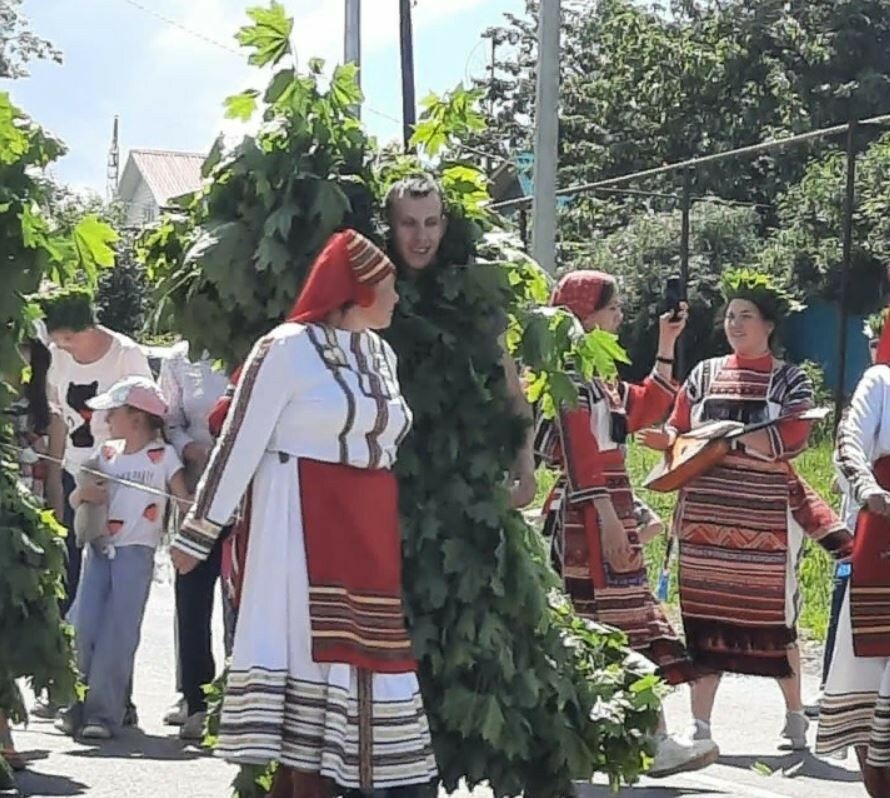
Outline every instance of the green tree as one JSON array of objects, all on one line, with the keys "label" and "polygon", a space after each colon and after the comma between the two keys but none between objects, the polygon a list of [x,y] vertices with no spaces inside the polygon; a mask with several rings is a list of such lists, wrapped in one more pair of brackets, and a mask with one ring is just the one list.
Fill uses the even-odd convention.
[{"label": "green tree", "polygon": [[[7,381],[19,374],[23,365],[15,344],[32,333],[31,325],[37,313],[27,298],[48,277],[62,283],[80,272],[94,284],[99,268],[112,264],[114,232],[92,215],[82,219],[68,231],[62,233],[51,219],[52,184],[39,175],[64,152],[63,144],[46,133],[12,103],[8,93],[0,92],[0,276],[4,289],[0,294],[0,366],[0,418],[6,418],[12,395]],[[52,699],[63,702],[73,699],[76,677],[69,627],[60,618],[58,605],[65,568],[64,531],[33,497],[18,484],[17,451],[11,447],[12,433],[7,421],[0,426],[0,574],[0,708],[14,720],[25,720],[26,712],[16,680],[24,678],[36,693],[47,691]]]},{"label": "green tree", "polygon": [[33,59],[50,59],[61,63],[61,53],[49,42],[37,36],[31,29],[27,19],[21,10],[22,0],[0,0],[0,78],[15,78],[27,75],[26,64]]},{"label": "green tree", "polygon": [[[801,132],[885,112],[890,105],[890,5],[886,0],[811,0],[787,3],[783,0],[672,2],[669,10],[625,0],[584,0],[564,9],[561,63],[561,181],[563,185],[591,181],[746,145],[777,135]],[[823,145],[810,145],[776,154],[725,162],[697,171],[698,191],[740,200],[767,203],[800,177],[809,155]],[[488,33],[495,41],[515,41],[516,63],[500,63],[494,84],[480,78],[481,87],[489,86],[493,120],[514,119],[529,123],[534,93],[535,3],[529,2],[527,19],[508,18],[505,25]],[[668,179],[639,187],[656,188],[672,184]]]},{"label": "green tree", "polygon": [[[763,261],[773,269],[788,273],[804,293],[832,300],[838,299],[843,268],[843,225],[845,213],[846,153],[833,148],[820,157],[812,160],[800,182],[792,187],[779,198],[777,203],[780,225],[773,233],[763,254]],[[848,308],[853,313],[866,314],[875,310],[882,304],[886,288],[885,266],[890,262],[890,226],[887,221],[890,210],[890,135],[886,134],[857,156],[856,204],[853,225]]]}]

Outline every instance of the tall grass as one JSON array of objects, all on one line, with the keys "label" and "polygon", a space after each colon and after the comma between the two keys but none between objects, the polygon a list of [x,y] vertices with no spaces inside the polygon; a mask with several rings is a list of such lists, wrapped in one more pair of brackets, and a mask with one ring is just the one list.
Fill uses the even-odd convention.
[{"label": "tall grass", "polygon": [[[799,569],[802,596],[801,629],[810,636],[823,641],[826,635],[833,574],[833,562],[820,546],[806,540]],[[669,529],[676,501],[676,494],[653,493],[640,487],[649,472],[659,460],[660,455],[637,445],[631,445],[628,454],[628,469],[631,481],[640,496],[658,513]],[[795,460],[795,467],[805,480],[838,510],[839,498],[830,490],[833,477],[831,441],[823,440]],[[667,537],[663,534],[647,545],[646,552],[650,581],[655,587],[663,566]],[[538,507],[542,503],[554,480],[553,475],[543,470],[539,474]],[[669,603],[677,603],[676,557],[674,558]]]}]

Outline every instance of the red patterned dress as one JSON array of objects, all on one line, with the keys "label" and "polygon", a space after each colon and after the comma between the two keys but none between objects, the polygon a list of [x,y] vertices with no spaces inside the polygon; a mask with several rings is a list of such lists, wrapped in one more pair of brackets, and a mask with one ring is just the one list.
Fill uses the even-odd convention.
[{"label": "red patterned dress", "polygon": [[[791,672],[786,650],[795,642],[799,600],[797,570],[805,533],[835,554],[848,553],[851,537],[835,514],[795,472],[788,462],[806,448],[810,429],[809,421],[789,420],[768,429],[771,451],[768,457],[738,446],[719,464],[681,489],[674,520],[674,531],[679,540],[679,593],[687,646],[696,666],[702,669],[786,678]],[[770,354],[754,360],[733,355],[704,361],[694,369],[679,395],[668,425],[681,434],[709,422],[725,420],[753,423],[814,406],[811,381],[798,367],[774,359]]]},{"label": "red patterned dress", "polygon": [[[552,559],[579,615],[621,629],[628,637],[630,646],[656,664],[660,674],[668,683],[677,684],[693,679],[693,668],[685,650],[650,589],[638,532],[638,512],[625,464],[625,436],[665,419],[676,396],[676,386],[655,373],[640,385],[623,382],[610,385],[596,379],[587,383],[570,373],[579,391],[579,406],[562,409],[554,420],[540,420],[536,436],[536,452],[549,465],[559,469],[560,475],[544,507],[546,533],[552,537]],[[607,495],[625,529],[634,553],[628,571],[616,572],[603,557],[600,534],[600,524],[594,500]]]}]

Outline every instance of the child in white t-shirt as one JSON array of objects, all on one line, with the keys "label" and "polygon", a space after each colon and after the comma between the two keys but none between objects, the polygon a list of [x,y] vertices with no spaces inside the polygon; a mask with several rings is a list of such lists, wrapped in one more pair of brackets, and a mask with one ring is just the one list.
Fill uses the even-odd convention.
[{"label": "child in white t-shirt", "polygon": [[88,690],[85,702],[68,710],[59,720],[61,730],[90,739],[109,739],[121,725],[145,608],[152,580],[155,551],[161,542],[168,492],[185,504],[188,498],[181,462],[174,448],[163,440],[163,425],[167,407],[155,383],[143,377],[131,377],[116,383],[105,393],[86,402],[91,409],[106,411],[111,438],[97,449],[91,464],[109,479],[83,484],[70,495],[73,508],[84,502],[107,506],[107,528],[91,532],[82,579],[72,614],[78,663]]}]

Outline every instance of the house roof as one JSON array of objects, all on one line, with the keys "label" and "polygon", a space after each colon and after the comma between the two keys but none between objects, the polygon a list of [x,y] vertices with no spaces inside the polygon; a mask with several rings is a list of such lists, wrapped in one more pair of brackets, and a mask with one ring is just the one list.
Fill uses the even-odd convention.
[{"label": "house roof", "polygon": [[200,189],[202,182],[201,167],[206,157],[206,154],[146,149],[135,149],[130,151],[118,188],[118,196],[124,199],[131,197],[137,186],[139,175],[144,179],[158,205],[163,206],[171,199]]}]

